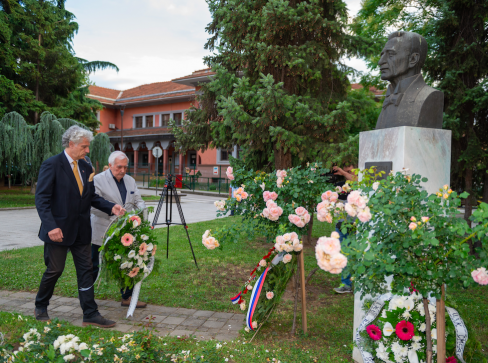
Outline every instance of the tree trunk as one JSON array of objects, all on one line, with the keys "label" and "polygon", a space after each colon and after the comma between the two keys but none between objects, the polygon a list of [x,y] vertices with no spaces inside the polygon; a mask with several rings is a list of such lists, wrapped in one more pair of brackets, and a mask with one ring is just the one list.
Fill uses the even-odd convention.
[{"label": "tree trunk", "polygon": [[471,216],[472,212],[473,189],[472,187],[473,177],[473,170],[471,167],[467,167],[465,171],[465,191],[470,195],[466,198],[465,203],[465,211],[464,218],[467,222],[470,227],[471,227],[471,222],[469,218]]},{"label": "tree trunk", "polygon": [[275,169],[278,170],[288,169],[292,167],[292,156],[290,152],[285,153],[283,148],[282,147],[278,148],[276,146],[274,150],[275,164]]},{"label": "tree trunk", "polygon": [[[40,68],[40,57],[38,53],[37,62],[37,71],[36,84],[35,97],[36,101],[39,101],[39,88]],[[38,122],[39,116],[37,110],[34,115],[34,124],[37,124]],[[39,33],[38,37],[39,43],[39,48],[41,45],[41,33]]]},{"label": "tree trunk", "polygon": [[33,177],[31,181],[31,185],[30,194],[31,194],[35,195],[36,191],[36,179],[34,178]]},{"label": "tree trunk", "polygon": [[312,234],[314,218],[314,213],[312,210],[310,214],[311,216],[310,221],[308,224],[308,230],[306,235],[302,235],[303,244],[309,246],[313,245],[312,244]]},{"label": "tree trunk", "polygon": [[426,362],[429,363],[434,363],[432,362],[433,354],[432,345],[431,328],[431,324],[430,313],[428,307],[428,300],[427,298],[423,298],[423,302],[425,315],[426,325],[426,338],[427,342],[426,351]]}]

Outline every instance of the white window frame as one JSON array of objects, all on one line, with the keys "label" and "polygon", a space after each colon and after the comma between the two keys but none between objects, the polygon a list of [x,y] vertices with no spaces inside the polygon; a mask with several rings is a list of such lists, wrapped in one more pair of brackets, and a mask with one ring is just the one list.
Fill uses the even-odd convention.
[{"label": "white window frame", "polygon": [[[217,151],[216,164],[223,165],[228,165],[230,164],[229,160],[221,160],[221,153],[222,149],[221,148],[217,148]],[[235,158],[237,158],[237,145],[235,145],[231,155]]]}]

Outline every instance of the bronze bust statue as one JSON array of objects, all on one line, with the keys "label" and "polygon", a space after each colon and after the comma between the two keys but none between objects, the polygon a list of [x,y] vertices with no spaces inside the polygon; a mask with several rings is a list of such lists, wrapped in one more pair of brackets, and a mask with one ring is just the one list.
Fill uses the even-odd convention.
[{"label": "bronze bust statue", "polygon": [[443,93],[427,85],[421,74],[421,69],[425,61],[428,47],[425,38],[418,34],[412,32],[396,31],[388,36],[388,40],[382,51],[379,62],[381,78],[390,82],[386,94],[382,110],[376,125],[376,129],[381,129],[402,126],[408,126],[441,129],[444,103],[444,97]]}]

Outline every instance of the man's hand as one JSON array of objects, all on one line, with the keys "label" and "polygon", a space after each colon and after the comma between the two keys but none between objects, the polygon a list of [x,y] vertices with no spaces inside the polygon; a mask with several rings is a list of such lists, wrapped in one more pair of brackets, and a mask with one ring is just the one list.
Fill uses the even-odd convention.
[{"label": "man's hand", "polygon": [[114,205],[113,209],[112,207],[112,212],[114,215],[119,216],[124,215],[126,211],[122,206],[118,205]]},{"label": "man's hand", "polygon": [[61,229],[59,228],[55,228],[57,229],[54,229],[49,232],[48,233],[49,238],[54,242],[63,242],[63,237],[64,237]]},{"label": "man's hand", "polygon": [[333,166],[334,175],[344,175],[344,170],[337,166]]}]

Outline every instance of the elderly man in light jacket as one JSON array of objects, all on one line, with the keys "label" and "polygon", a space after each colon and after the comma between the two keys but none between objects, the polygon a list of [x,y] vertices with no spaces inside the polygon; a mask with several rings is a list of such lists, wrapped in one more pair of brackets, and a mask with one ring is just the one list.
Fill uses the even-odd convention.
[{"label": "elderly man in light jacket", "polygon": [[[94,184],[97,194],[107,200],[122,205],[126,205],[126,210],[139,209],[145,208],[145,204],[141,196],[134,179],[130,176],[126,175],[128,167],[128,158],[124,152],[116,151],[109,156],[109,169],[99,174],[94,177]],[[92,239],[92,249],[93,277],[95,282],[99,272],[99,249],[103,242],[104,235],[108,227],[115,217],[111,217],[106,214],[102,213],[96,209],[92,208],[91,213]],[[121,306],[129,306],[132,294],[132,288],[125,291],[121,290],[122,298]],[[146,307],[146,303],[138,301],[137,308],[142,308]]]}]

